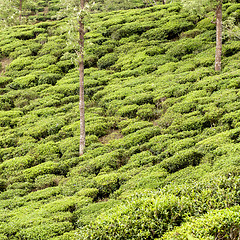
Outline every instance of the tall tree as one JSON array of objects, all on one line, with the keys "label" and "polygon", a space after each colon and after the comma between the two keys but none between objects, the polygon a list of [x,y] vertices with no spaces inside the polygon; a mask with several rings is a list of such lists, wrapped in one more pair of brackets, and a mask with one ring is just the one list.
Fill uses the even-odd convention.
[{"label": "tall tree", "polygon": [[[80,120],[80,135],[79,150],[79,154],[80,156],[83,155],[85,146],[85,111],[84,92],[84,38],[85,32],[83,18],[84,18],[83,15],[80,15],[80,16],[78,20],[79,29],[78,27],[79,35],[79,44],[80,48],[79,57],[79,80],[80,84],[79,93],[79,100]],[[85,2],[85,0],[81,0],[81,10],[84,10]]]},{"label": "tall tree", "polygon": [[[84,20],[87,10],[86,12],[87,5],[86,7],[87,0],[61,0],[60,5],[62,9],[62,12],[64,16],[71,16],[71,20],[75,18],[77,22],[78,38],[76,41],[78,42],[77,59],[78,61],[79,79],[80,86],[79,89],[79,102],[80,122],[80,129],[79,150],[79,156],[83,155],[85,146],[85,111],[84,90],[84,37],[86,32],[85,31]],[[68,25],[71,25],[70,21]],[[62,15],[61,13],[59,14]]]},{"label": "tall tree", "polygon": [[1,28],[19,24],[21,24],[23,19],[23,14],[25,10],[28,10],[37,5],[37,4],[35,0],[0,0],[0,17],[1,21],[0,22],[0,26]]},{"label": "tall tree", "polygon": [[221,64],[222,46],[222,2],[221,0],[217,0],[218,3],[216,7],[216,46],[215,63],[215,71],[221,71]]},{"label": "tall tree", "polygon": [[19,12],[18,7],[19,7],[16,3],[16,1],[4,0],[5,1],[0,1],[0,16],[1,22],[0,20],[1,28],[6,27],[17,24],[19,19]]},{"label": "tall tree", "polygon": [[207,9],[215,9],[216,27],[216,42],[215,61],[215,71],[221,71],[221,65],[222,45],[222,6],[223,0],[180,0],[183,2],[184,8],[185,8],[199,15],[204,15]]},{"label": "tall tree", "polygon": [[22,16],[22,8],[23,0],[19,0],[19,22],[21,22]]}]

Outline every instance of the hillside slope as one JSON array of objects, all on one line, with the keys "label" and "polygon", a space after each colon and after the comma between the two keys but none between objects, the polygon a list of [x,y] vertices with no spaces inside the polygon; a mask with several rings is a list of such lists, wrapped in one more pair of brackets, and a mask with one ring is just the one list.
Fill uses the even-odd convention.
[{"label": "hillside slope", "polygon": [[[221,73],[214,72],[215,38],[215,26],[209,18],[201,19],[184,12],[179,4],[167,4],[148,8],[92,14],[87,23],[90,30],[86,36],[85,82],[87,147],[85,155],[78,157],[79,128],[78,95],[79,88],[78,73],[75,62],[75,45],[69,41],[67,20],[41,22],[34,25],[24,25],[12,27],[0,32],[0,52],[2,69],[0,75],[0,209],[0,239],[59,239],[235,239],[239,238],[240,150],[240,90],[240,41],[225,37],[223,49],[223,69]],[[224,4],[225,19],[233,15],[239,19],[240,4]]]}]

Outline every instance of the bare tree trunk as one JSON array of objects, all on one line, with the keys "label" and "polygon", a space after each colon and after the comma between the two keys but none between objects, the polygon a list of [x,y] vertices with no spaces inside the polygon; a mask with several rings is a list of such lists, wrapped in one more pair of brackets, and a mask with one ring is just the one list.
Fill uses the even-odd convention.
[{"label": "bare tree trunk", "polygon": [[22,4],[23,0],[19,0],[19,21],[21,24],[22,14]]},{"label": "bare tree trunk", "polygon": [[[84,100],[84,37],[85,33],[84,28],[83,17],[80,17],[79,22],[79,43],[80,49],[79,58],[80,56],[79,63],[79,79],[80,83],[79,94],[79,100],[80,120],[80,135],[79,154],[80,156],[83,155],[85,146],[85,112],[84,105],[85,107]],[[81,0],[81,7],[83,10],[85,2],[84,0]]]},{"label": "bare tree trunk", "polygon": [[222,46],[222,4],[221,1],[217,7],[216,14],[216,46],[215,63],[215,71],[221,71],[221,64]]}]

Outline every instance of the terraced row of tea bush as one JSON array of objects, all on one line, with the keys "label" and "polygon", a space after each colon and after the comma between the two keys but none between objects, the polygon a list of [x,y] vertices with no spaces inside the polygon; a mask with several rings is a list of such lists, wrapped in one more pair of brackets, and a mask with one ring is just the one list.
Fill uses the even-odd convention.
[{"label": "terraced row of tea bush", "polygon": [[[237,239],[239,232],[239,193],[240,103],[239,79],[240,69],[240,40],[224,36],[222,70],[219,74],[214,71],[215,41],[215,27],[210,18],[199,18],[184,11],[179,4],[173,3],[147,8],[91,14],[86,23],[90,31],[86,34],[85,64],[86,138],[86,153],[78,157],[79,131],[78,94],[79,90],[78,75],[75,57],[76,44],[69,40],[69,27],[66,20],[40,22],[33,25],[23,25],[12,27],[0,32],[0,54],[1,60],[0,95],[0,239],[165,239]],[[224,4],[224,19],[234,16],[238,25],[240,4]],[[75,37],[72,32],[71,39]]]}]

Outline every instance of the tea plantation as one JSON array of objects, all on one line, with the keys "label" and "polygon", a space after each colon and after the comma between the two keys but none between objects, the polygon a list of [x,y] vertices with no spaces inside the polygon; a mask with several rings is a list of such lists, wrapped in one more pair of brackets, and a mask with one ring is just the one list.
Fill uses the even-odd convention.
[{"label": "tea plantation", "polygon": [[[98,240],[143,240],[148,239],[167,240],[236,240],[240,238],[240,40],[224,31],[223,40],[222,72],[214,72],[216,27],[212,22],[213,11],[205,17],[193,15],[184,10],[180,4],[175,2],[163,5],[148,6],[142,1],[130,1],[128,8],[119,1],[103,12],[101,8],[106,1],[98,1],[97,10],[86,17],[85,62],[86,148],[84,155],[79,158],[79,76],[76,59],[77,43],[75,39],[77,32],[71,32],[67,17],[58,17],[59,8],[58,1],[39,1],[35,14],[31,15],[25,25],[17,25],[0,30],[0,213],[0,239],[49,240]],[[223,7],[223,21],[233,17],[237,26],[240,20],[240,3],[225,3]]]}]

